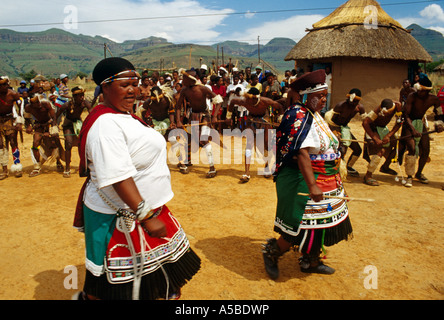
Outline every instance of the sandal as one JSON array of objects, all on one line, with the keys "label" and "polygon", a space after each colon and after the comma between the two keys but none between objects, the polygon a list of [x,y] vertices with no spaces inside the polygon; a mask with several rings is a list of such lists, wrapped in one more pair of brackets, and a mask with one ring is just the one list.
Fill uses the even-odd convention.
[{"label": "sandal", "polygon": [[382,173],[393,175],[397,175],[397,172],[395,170],[388,168],[381,167],[379,171]]},{"label": "sandal", "polygon": [[214,170],[207,172],[206,175],[207,178],[213,178],[217,175],[217,171],[215,170]]},{"label": "sandal", "polygon": [[248,175],[244,174],[240,179],[241,182],[244,183],[248,182],[250,179],[250,175]]},{"label": "sandal", "polygon": [[429,182],[429,180],[423,175],[425,174],[421,174],[418,176],[419,175],[415,175],[415,178],[420,181],[420,182],[424,184],[428,184]]},{"label": "sandal", "polygon": [[8,177],[8,173],[3,172],[1,173],[0,174],[0,180],[4,180],[5,179]]},{"label": "sandal", "polygon": [[41,169],[34,169],[34,171],[33,169],[29,175],[29,177],[33,177],[37,176],[41,174]]},{"label": "sandal", "polygon": [[368,178],[368,179],[364,177],[364,183],[371,186],[379,186],[379,185],[378,181],[372,178]]},{"label": "sandal", "polygon": [[70,178],[71,176],[71,172],[70,171],[67,171],[63,172],[63,177],[66,178]]}]

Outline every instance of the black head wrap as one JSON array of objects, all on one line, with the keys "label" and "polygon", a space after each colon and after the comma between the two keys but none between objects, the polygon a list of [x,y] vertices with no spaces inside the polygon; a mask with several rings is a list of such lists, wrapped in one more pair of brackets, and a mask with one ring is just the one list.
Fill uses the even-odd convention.
[{"label": "black head wrap", "polygon": [[127,60],[119,57],[113,57],[109,58],[106,58],[100,61],[95,67],[92,74],[94,82],[99,85],[106,79],[123,71],[128,70],[135,70],[133,64]]}]

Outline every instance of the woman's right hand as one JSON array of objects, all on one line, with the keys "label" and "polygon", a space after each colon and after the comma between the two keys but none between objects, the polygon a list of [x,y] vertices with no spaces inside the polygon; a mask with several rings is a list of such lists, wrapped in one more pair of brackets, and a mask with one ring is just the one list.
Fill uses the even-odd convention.
[{"label": "woman's right hand", "polygon": [[142,226],[147,230],[148,234],[152,237],[160,238],[165,237],[167,236],[166,227],[163,221],[160,220],[154,217],[153,218],[145,220],[141,222]]},{"label": "woman's right hand", "polygon": [[313,201],[318,202],[322,200],[323,200],[323,193],[322,191],[317,184],[313,184],[315,185],[309,186],[309,189],[310,197]]}]

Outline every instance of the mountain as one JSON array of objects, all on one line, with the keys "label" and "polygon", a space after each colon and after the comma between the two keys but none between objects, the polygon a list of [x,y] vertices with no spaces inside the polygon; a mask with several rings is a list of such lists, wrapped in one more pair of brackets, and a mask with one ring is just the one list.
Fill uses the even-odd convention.
[{"label": "mountain", "polygon": [[426,50],[432,57],[434,61],[437,61],[444,58],[444,38],[443,34],[437,31],[430,29],[426,29],[416,24],[412,24],[405,29],[411,30],[411,34]]},{"label": "mountain", "polygon": [[247,43],[234,41],[226,41],[212,45],[213,49],[219,46],[220,50],[223,48],[224,55],[232,55],[251,58],[255,59],[255,64],[259,63],[259,55],[261,60],[263,60],[269,64],[277,71],[282,72],[288,69],[294,69],[294,61],[284,61],[284,59],[287,54],[296,44],[296,42],[287,38],[274,38],[265,45],[258,44],[251,45]]},{"label": "mountain", "polygon": [[[32,70],[49,77],[53,77],[65,73],[72,77],[81,72],[90,75],[97,62],[104,58],[104,54],[124,57],[130,60],[139,70],[144,68],[161,70],[195,67],[205,62],[210,68],[214,64],[226,64],[230,62],[237,67],[242,69],[248,66],[255,67],[259,61],[259,57],[265,64],[265,68],[281,74],[286,70],[294,68],[294,61],[284,61],[284,58],[297,42],[287,38],[275,38],[266,44],[252,44],[235,41],[227,41],[207,46],[192,44],[173,44],[162,38],[156,37],[149,37],[138,40],[129,40],[119,43],[110,40],[99,36],[76,35],[60,29],[53,28],[42,32],[18,32],[6,29],[0,29],[0,75],[7,75],[12,78],[18,78],[21,73],[26,73]],[[413,35],[433,57],[437,61],[444,58],[444,38],[441,33],[412,24],[408,27]]]},{"label": "mountain", "polygon": [[[146,38],[136,41],[132,40],[121,43],[117,43],[105,38],[98,36],[94,37],[82,35],[76,35],[63,30],[53,28],[42,32],[31,32],[27,33],[17,32],[6,29],[0,29],[0,74],[8,75],[11,77],[17,77],[21,73],[25,73],[34,70],[39,73],[52,77],[64,73],[74,76],[79,72],[90,74],[97,62],[104,57],[105,51],[107,55],[121,56],[128,52],[130,52],[149,46],[156,46],[169,43],[164,39],[155,37]],[[106,51],[104,45],[106,42]]]},{"label": "mountain", "polygon": [[[51,77],[57,76],[64,72],[74,77],[78,72],[90,74],[96,63],[106,55],[120,56],[129,59],[139,68],[158,69],[161,65],[164,70],[174,68],[196,66],[202,62],[210,66],[214,63],[225,64],[231,62],[241,68],[258,65],[258,46],[235,41],[230,41],[219,43],[219,61],[218,59],[217,44],[210,46],[206,46],[191,44],[173,44],[162,38],[150,37],[138,40],[128,40],[120,44],[99,36],[76,35],[60,29],[53,28],[40,32],[18,32],[6,29],[0,29],[0,74],[7,75],[12,78],[19,77],[19,73],[26,73],[34,70],[38,73]],[[266,68],[279,72],[292,67],[293,63],[283,61],[284,57],[295,43],[289,39],[280,38],[260,47],[261,59],[267,62]]]}]

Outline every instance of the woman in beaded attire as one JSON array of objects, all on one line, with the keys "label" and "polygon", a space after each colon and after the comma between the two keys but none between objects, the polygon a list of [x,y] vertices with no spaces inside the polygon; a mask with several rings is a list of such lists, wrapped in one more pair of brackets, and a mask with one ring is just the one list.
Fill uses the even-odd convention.
[{"label": "woman in beaded attire", "polygon": [[321,251],[325,250],[323,246],[330,246],[349,238],[352,233],[352,228],[349,218],[346,200],[328,197],[328,196],[345,197],[345,192],[339,172],[341,157],[339,150],[339,142],[318,112],[325,106],[327,94],[327,86],[325,82],[325,70],[320,70],[305,74],[290,84],[292,90],[298,92],[304,103],[299,102],[287,109],[276,134],[277,142],[276,169],[274,175],[277,194],[277,206],[274,230],[280,234],[279,239],[269,239],[262,249],[266,272],[273,280],[279,277],[278,259],[293,246],[297,248],[302,255],[300,262],[301,271],[307,273],[333,274],[334,269],[323,264],[320,258]]},{"label": "woman in beaded attire", "polygon": [[166,142],[162,135],[131,113],[134,102],[136,98],[139,76],[130,62],[121,58],[107,58],[98,63],[93,72],[94,81],[101,86],[104,101],[93,109],[84,122],[79,137],[80,175],[88,177],[80,193],[74,222],[74,226],[85,232],[86,256],[86,276],[83,291],[77,298],[84,299],[166,299],[177,298],[180,294],[180,289],[200,269],[200,259],[193,251],[181,226],[165,204],[173,198],[170,174],[166,159],[167,151]]}]

